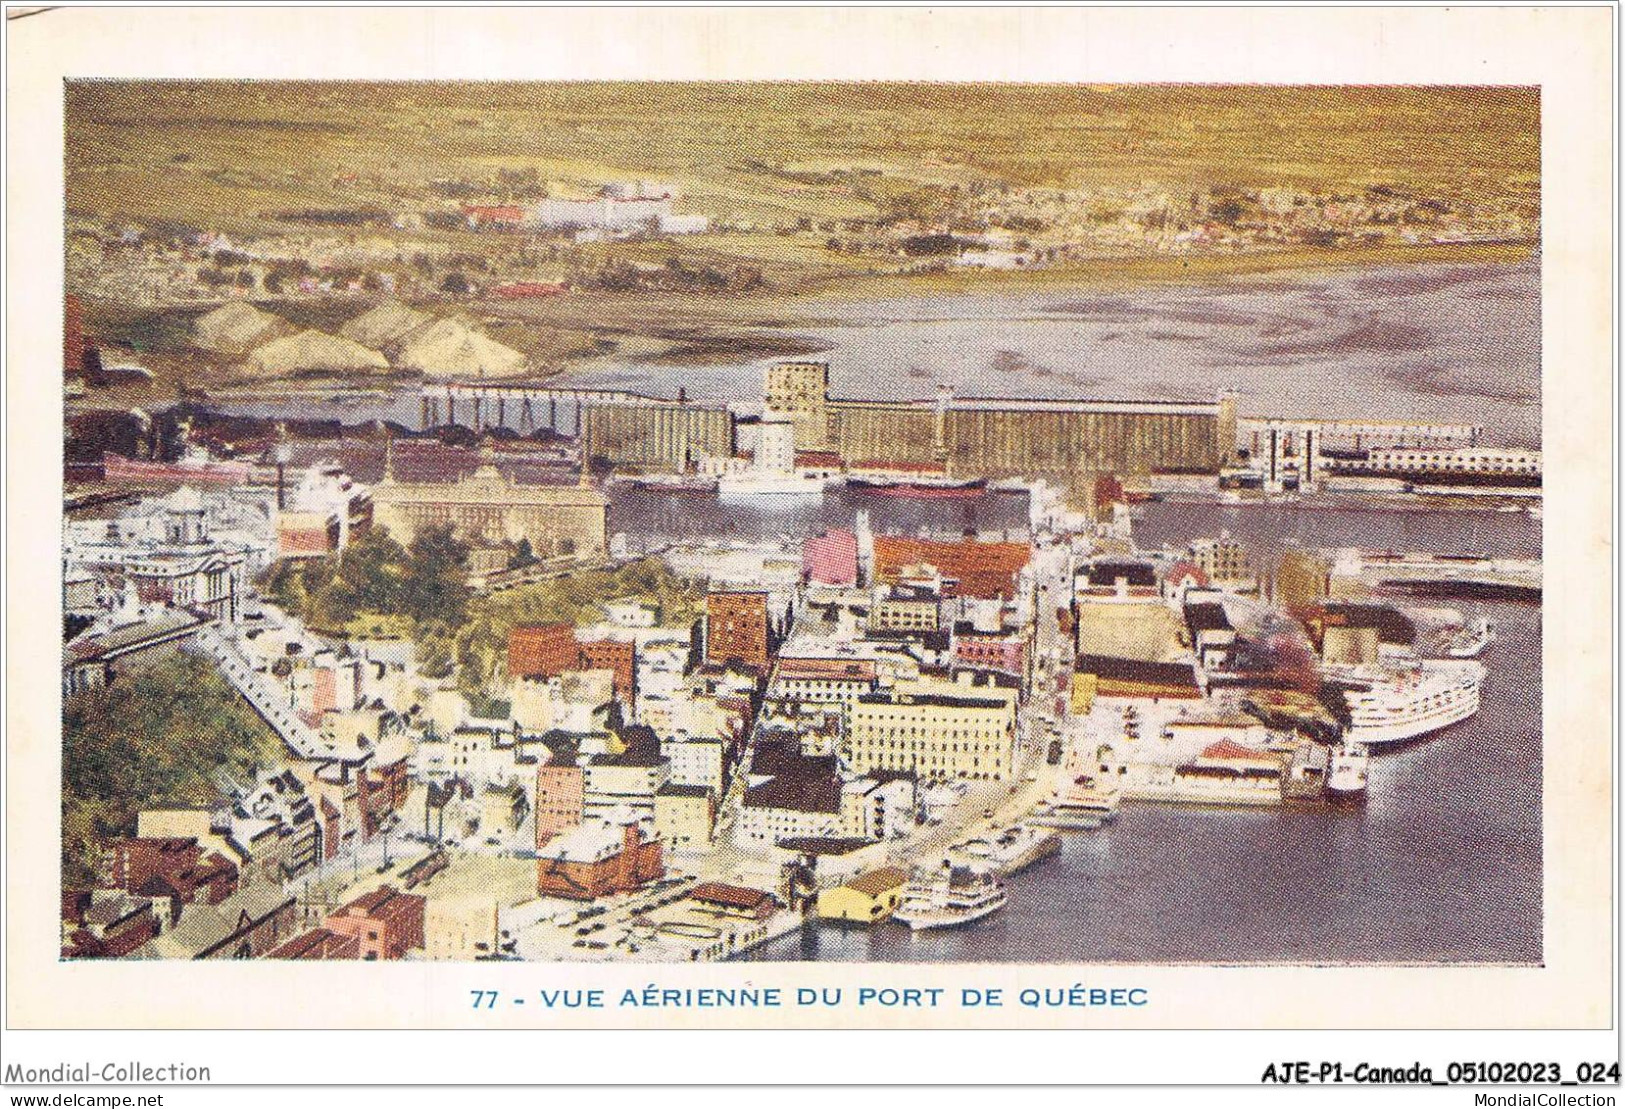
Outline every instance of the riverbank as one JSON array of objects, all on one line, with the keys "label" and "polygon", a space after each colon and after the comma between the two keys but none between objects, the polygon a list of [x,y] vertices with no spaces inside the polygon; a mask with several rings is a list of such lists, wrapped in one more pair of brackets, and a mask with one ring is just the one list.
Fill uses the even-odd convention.
[{"label": "riverbank", "polygon": [[[1224,284],[1236,279],[1298,278],[1368,267],[1427,265],[1513,266],[1531,259],[1531,244],[1466,243],[1335,248],[1294,248],[1271,251],[1090,259],[1061,268],[1023,271],[956,270],[925,274],[838,274],[738,298],[659,291],[638,294],[585,292],[534,302],[498,304],[447,299],[422,302],[417,307],[437,315],[477,316],[502,339],[519,342],[534,357],[523,374],[528,379],[564,378],[627,366],[704,366],[825,354],[832,345],[820,332],[831,318],[879,301],[969,294],[1003,297],[1069,292],[1120,292],[1178,285]],[[143,310],[91,298],[86,301],[87,329],[105,345],[104,362],[139,361],[153,371],[152,380],[92,389],[86,399],[123,406],[176,398],[183,392],[242,397],[372,391],[416,383],[415,374],[248,374],[240,363],[187,348],[190,323],[205,309],[198,305]],[[262,306],[303,326],[335,328],[373,303],[360,297],[318,305],[292,300],[262,302]]]}]

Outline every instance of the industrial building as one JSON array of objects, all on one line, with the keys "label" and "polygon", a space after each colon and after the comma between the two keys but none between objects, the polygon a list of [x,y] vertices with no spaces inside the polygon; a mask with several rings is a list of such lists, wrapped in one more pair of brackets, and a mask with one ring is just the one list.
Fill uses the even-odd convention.
[{"label": "industrial building", "polygon": [[[944,389],[933,399],[897,401],[830,396],[828,363],[799,361],[774,364],[765,371],[763,397],[767,418],[787,419],[794,426],[796,451],[831,451],[849,465],[938,467],[955,476],[1042,477],[1081,491],[1095,474],[1216,473],[1232,452],[1236,436],[1235,401],[1227,395],[1210,402],[1156,401],[1107,401],[957,397]],[[734,450],[733,417],[726,409],[649,399],[588,408],[587,423],[596,454],[615,464],[674,470],[691,469],[703,453],[724,458]]]},{"label": "industrial building", "polygon": [[655,472],[686,472],[696,470],[704,458],[729,458],[735,451],[734,415],[726,408],[647,398],[639,401],[604,405],[593,404],[583,409],[582,427],[596,457],[605,459],[616,466]]}]

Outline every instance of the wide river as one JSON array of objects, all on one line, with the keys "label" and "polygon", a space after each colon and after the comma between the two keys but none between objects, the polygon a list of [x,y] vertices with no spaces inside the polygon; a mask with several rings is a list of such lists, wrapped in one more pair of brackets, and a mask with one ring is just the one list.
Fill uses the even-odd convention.
[{"label": "wide river", "polygon": [[[1243,414],[1476,423],[1505,443],[1538,446],[1540,433],[1540,266],[1533,260],[1515,265],[1440,265],[1365,268],[1243,277],[1197,284],[1168,284],[1106,294],[1053,289],[871,300],[816,300],[798,303],[791,332],[826,350],[815,356],[831,363],[832,391],[841,397],[931,397],[940,383],[963,395],[1210,400],[1223,388],[1238,389]],[[774,358],[704,365],[617,361],[613,357],[559,379],[559,383],[675,396],[681,386],[695,399],[760,403],[763,368]],[[420,418],[416,390],[390,395],[234,398],[229,407],[245,414],[344,419],[388,418],[413,427]]]},{"label": "wide river", "polygon": [[[1063,854],[1011,879],[1009,907],[971,928],[914,935],[889,923],[868,931],[812,926],[749,955],[768,960],[1250,962],[1538,962],[1542,956],[1541,612],[1534,604],[1455,602],[1454,607],[1493,619],[1500,636],[1484,658],[1490,670],[1479,715],[1434,737],[1375,758],[1364,811],[1208,809],[1133,803],[1105,830],[1067,834]],[[1049,291],[813,304],[795,327],[826,347],[837,395],[923,397],[945,382],[963,394],[1207,399],[1226,386],[1240,390],[1243,413],[1482,423],[1497,441],[1537,446],[1540,434],[1539,267],[1535,261],[1513,266],[1446,265],[1303,273],[1097,294]],[[1177,545],[1224,530],[1265,551],[1284,543],[1536,556],[1541,548],[1540,523],[1520,514],[1164,504],[1148,505],[1136,533],[1144,545]],[[994,492],[977,501],[898,501],[842,490],[819,504],[776,513],[727,508],[698,495],[652,495],[617,490],[611,527],[631,537],[795,537],[850,523],[857,507],[871,508],[877,530],[950,532],[1025,526],[1025,497]],[[569,376],[572,383],[742,401],[759,400],[763,360],[720,365],[609,364]],[[267,398],[228,406],[243,413],[418,420],[415,394],[333,400]]]}]

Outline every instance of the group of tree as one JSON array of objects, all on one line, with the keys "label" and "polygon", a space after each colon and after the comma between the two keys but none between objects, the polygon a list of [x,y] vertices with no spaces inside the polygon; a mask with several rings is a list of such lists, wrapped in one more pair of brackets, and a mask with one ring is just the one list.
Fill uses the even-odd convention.
[{"label": "group of tree", "polygon": [[[467,582],[468,547],[443,526],[423,530],[404,547],[379,528],[354,540],[340,554],[301,562],[280,561],[260,583],[267,599],[316,628],[339,631],[359,618],[382,616],[401,618],[414,641],[419,669],[430,679],[456,675],[459,683],[468,692],[484,690],[499,671],[511,629],[518,624],[558,622],[589,623],[601,618],[604,601],[633,595],[658,605],[669,623],[682,623],[698,616],[704,591],[678,577],[659,559],[642,559],[611,570],[590,570],[489,594],[474,594]],[[528,542],[520,542],[509,561],[514,568],[532,564],[537,560]]]},{"label": "group of tree", "polygon": [[454,536],[448,525],[423,529],[405,547],[379,527],[354,538],[341,552],[320,559],[277,562],[261,584],[265,594],[276,604],[315,627],[339,630],[360,615],[404,616],[416,631],[436,625],[459,627],[466,615],[470,592],[466,579],[469,548]]},{"label": "group of tree", "polygon": [[64,885],[82,887],[94,881],[102,846],[111,838],[135,833],[137,813],[148,808],[212,806],[222,800],[225,783],[249,784],[256,770],[273,765],[283,752],[274,734],[207,661],[178,654],[147,669],[120,677],[107,687],[85,691],[68,698],[63,706],[62,859]]}]

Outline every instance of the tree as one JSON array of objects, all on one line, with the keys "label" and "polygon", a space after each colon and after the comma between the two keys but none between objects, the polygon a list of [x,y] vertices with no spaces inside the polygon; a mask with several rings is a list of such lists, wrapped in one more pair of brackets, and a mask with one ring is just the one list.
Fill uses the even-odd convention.
[{"label": "tree", "polygon": [[359,611],[392,614],[400,612],[401,585],[406,573],[407,552],[382,528],[354,538],[343,552],[340,574],[353,595],[355,606]]},{"label": "tree", "polygon": [[455,643],[445,627],[437,625],[425,624],[418,626],[416,631],[417,659],[420,671],[427,677],[438,680],[449,676],[455,668]]},{"label": "tree", "polygon": [[284,752],[272,731],[205,660],[179,654],[99,689],[71,696],[63,706],[62,845],[63,882],[81,886],[94,876],[95,861],[107,839],[134,833],[137,813],[150,807],[210,806],[221,800],[221,779],[247,784],[257,770],[273,764]]},{"label": "tree", "polygon": [[951,235],[941,234],[930,234],[910,237],[903,240],[901,245],[905,254],[912,256],[935,256],[955,253],[961,242]]},{"label": "tree", "polygon": [[534,564],[538,561],[528,537],[521,537],[515,551],[508,564],[508,569],[520,569]]},{"label": "tree", "polygon": [[408,547],[408,558],[400,585],[399,611],[417,622],[435,620],[455,627],[465,620],[470,592],[466,580],[466,565],[469,553],[468,546],[455,538],[449,524],[420,531]]},{"label": "tree", "polygon": [[290,560],[281,560],[274,564],[260,584],[260,588],[271,601],[280,608],[303,618],[307,616],[310,599],[305,583],[302,565]]}]

